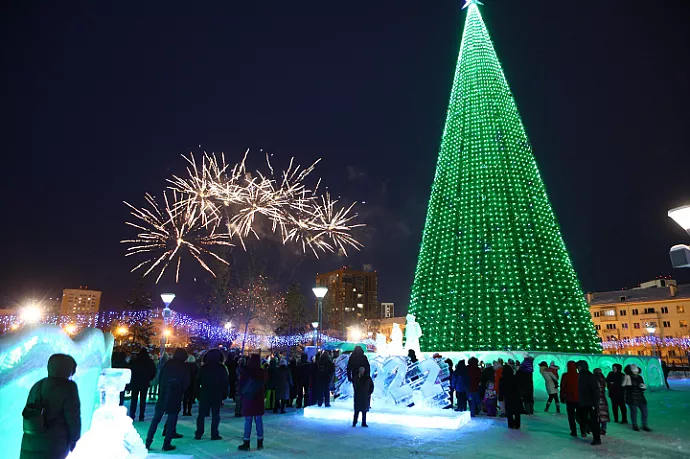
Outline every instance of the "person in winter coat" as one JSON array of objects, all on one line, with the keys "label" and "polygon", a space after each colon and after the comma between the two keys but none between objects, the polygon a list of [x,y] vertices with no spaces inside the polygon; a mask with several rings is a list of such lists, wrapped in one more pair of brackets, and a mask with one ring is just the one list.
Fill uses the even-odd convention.
[{"label": "person in winter coat", "polygon": [[360,411],[362,414],[362,427],[368,427],[366,420],[366,415],[370,407],[370,397],[374,390],[374,384],[369,374],[364,366],[361,366],[352,381],[354,390],[354,411],[353,426],[354,428],[357,424]]},{"label": "person in winter coat", "polygon": [[263,427],[263,416],[265,412],[265,394],[264,387],[265,383],[268,379],[267,371],[261,368],[260,356],[254,353],[250,357],[246,367],[242,373],[239,382],[239,388],[242,399],[242,414],[245,418],[243,444],[238,446],[238,450],[249,451],[252,426],[252,421],[255,422],[257,435],[257,449],[263,449],[264,432]]},{"label": "person in winter coat", "polygon": [[599,386],[598,414],[600,426],[600,431],[601,435],[606,435],[607,427],[607,423],[610,422],[610,417],[608,405],[606,398],[606,381],[603,375],[601,368],[594,368],[594,374],[597,379]]},{"label": "person in winter coat", "polygon": [[176,432],[177,419],[181,408],[184,393],[190,384],[190,372],[186,364],[187,354],[184,349],[179,348],[174,351],[173,358],[164,363],[159,375],[159,394],[155,409],[155,413],[150,425],[145,443],[148,450],[150,448],[159,424],[163,417],[167,412],[167,417],[163,450],[168,452],[177,448],[171,444],[172,438],[179,438],[183,437]]},{"label": "person in winter coat", "polygon": [[298,379],[297,370],[297,362],[295,357],[292,357],[289,362],[288,367],[290,371],[293,383],[291,387],[290,394],[290,398],[287,405],[289,407],[293,407],[293,401],[297,395],[297,383]]},{"label": "person in winter coat", "polygon": [[[239,386],[239,381],[242,375],[246,370],[246,358],[243,356],[239,356],[237,360],[236,378]],[[235,402],[235,417],[242,417],[242,403],[241,388],[236,389]]]},{"label": "person in winter coat", "polygon": [[[492,365],[488,365],[482,370],[482,374],[480,382],[480,393],[479,395],[481,400],[485,400],[485,392],[487,389],[490,382],[493,386],[494,376],[494,368]],[[486,405],[484,406],[484,411],[487,412]]]},{"label": "person in winter coat", "polygon": [[292,377],[288,365],[287,360],[282,358],[276,371],[275,392],[276,403],[280,408],[280,413],[282,414],[286,413],[285,408],[286,407],[290,397],[290,392],[293,385]]},{"label": "person in winter coat", "polygon": [[555,401],[556,405],[556,412],[560,414],[560,405],[558,397],[558,380],[556,375],[551,371],[550,371],[546,362],[542,361],[539,365],[541,375],[545,381],[545,385],[546,391],[549,397],[546,404],[544,412],[548,412],[552,401]]},{"label": "person in winter coat", "polygon": [[334,377],[335,371],[335,366],[331,359],[329,352],[324,352],[321,356],[318,364],[317,387],[317,403],[320,408],[325,403],[325,407],[330,407],[330,387]]},{"label": "person in winter coat", "polygon": [[297,388],[296,409],[302,408],[303,404],[308,407],[308,392],[310,384],[311,372],[311,363],[308,362],[308,357],[306,353],[303,353],[300,358],[300,362],[297,366],[297,379],[296,384]]},{"label": "person in winter coat", "polygon": [[505,405],[503,400],[501,396],[500,387],[500,383],[502,375],[503,369],[503,360],[499,358],[498,360],[493,362],[494,370],[494,386],[498,396],[498,405],[500,409],[502,418],[505,415]]},{"label": "person in winter coat", "polygon": [[484,392],[484,404],[486,409],[487,415],[491,417],[495,417],[496,415],[497,395],[494,389],[494,385],[492,381],[487,383],[487,387]]},{"label": "person in winter coat", "polygon": [[453,388],[454,388],[457,401],[457,408],[454,410],[463,412],[467,410],[467,391],[468,393],[470,379],[468,370],[464,359],[459,360],[451,379]]},{"label": "person in winter coat", "polygon": [[[128,368],[127,356],[126,352],[116,351],[112,353],[111,364],[111,368],[117,369]],[[122,406],[124,405],[125,397],[125,391],[121,391],[120,394],[120,401],[119,405]],[[124,389],[129,391],[129,386]]]},{"label": "person in winter coat", "polygon": [[567,371],[561,376],[560,393],[561,402],[565,403],[570,431],[570,435],[576,437],[577,435],[577,424],[580,424],[580,426],[582,437],[586,436],[586,427],[580,423],[579,412],[579,384],[578,386],[579,376],[575,361],[567,361]]},{"label": "person in winter coat", "polygon": [[227,368],[228,375],[229,381],[229,398],[234,400],[236,396],[237,388],[237,362],[238,358],[234,352],[229,354],[226,360],[225,364]]},{"label": "person in winter coat", "polygon": [[598,379],[589,369],[588,363],[583,360],[577,361],[577,368],[579,372],[578,387],[579,409],[581,427],[588,425],[593,437],[592,445],[601,445],[599,417],[599,407],[600,392]]},{"label": "person in winter coat", "polygon": [[665,361],[661,361],[662,372],[664,377],[664,382],[667,388],[670,389],[670,386],[667,379],[670,372],[670,370],[668,366]]},{"label": "person in winter coat", "polygon": [[367,374],[370,374],[370,365],[368,360],[364,353],[363,349],[359,346],[355,346],[355,347],[348,361],[347,369],[347,373],[348,381],[352,381],[354,376],[357,374],[359,368],[363,366]]},{"label": "person in winter coat", "polygon": [[186,365],[190,373],[190,384],[184,393],[183,406],[183,416],[192,416],[191,412],[196,396],[197,386],[196,388],[197,375],[199,368],[196,363],[196,357],[192,355],[189,355],[187,360]]},{"label": "person in winter coat", "polygon": [[551,371],[556,377],[557,382],[558,380],[560,367],[556,365],[554,361],[551,361],[549,365],[549,371]]},{"label": "person in winter coat", "polygon": [[512,429],[520,429],[521,423],[521,415],[523,411],[523,407],[520,393],[519,380],[515,377],[513,367],[507,364],[503,368],[501,379],[499,397],[503,399],[505,406],[505,413],[508,420],[508,427]]},{"label": "person in winter coat", "polygon": [[516,375],[519,381],[519,385],[525,414],[531,415],[534,414],[534,385],[533,381],[534,361],[533,357],[527,356],[518,369]]},{"label": "person in winter coat", "polygon": [[204,433],[205,418],[209,413],[209,409],[211,416],[211,440],[221,440],[222,438],[219,433],[220,413],[221,403],[228,397],[229,391],[229,380],[226,366],[223,363],[223,356],[221,351],[217,349],[210,349],[204,357],[204,363],[197,373],[195,383],[198,389],[199,409],[196,422],[195,440],[200,440]]},{"label": "person in winter coat", "polygon": [[[44,409],[44,432],[33,432],[28,427],[26,422],[20,450],[20,459],[64,459],[74,448],[80,437],[81,428],[80,403],[77,384],[70,380],[76,371],[77,364],[71,356],[63,354],[53,354],[48,361],[48,377],[37,382],[32,386],[26,402],[27,408]],[[25,409],[25,416],[31,410]]]},{"label": "person in winter coat", "polygon": [[265,393],[266,401],[265,401],[267,409],[272,409],[274,413],[278,414],[279,404],[276,399],[276,386],[278,365],[278,361],[274,358],[270,358],[268,365],[267,371],[268,379],[266,385],[266,391]]},{"label": "person in winter coat", "polygon": [[139,421],[144,421],[145,414],[147,393],[151,382],[156,377],[156,366],[146,350],[142,349],[138,353],[129,363],[129,367],[131,371],[131,379],[130,383],[131,397],[130,403],[129,416],[134,420],[136,416],[137,406],[139,402]]},{"label": "person in winter coat", "polygon": [[632,427],[635,432],[640,430],[637,423],[637,410],[640,410],[642,418],[643,430],[648,432],[652,430],[648,426],[648,415],[647,402],[644,393],[646,389],[646,385],[643,378],[640,374],[640,368],[636,365],[627,365],[624,371],[625,377],[622,384],[625,391],[625,400],[628,405],[632,422]]},{"label": "person in winter coat", "polygon": [[318,363],[321,357],[321,352],[318,352],[312,360],[312,364],[310,368],[310,376],[309,399],[309,404],[313,405],[317,403]]},{"label": "person in winter coat", "polygon": [[620,411],[621,415],[621,424],[627,424],[627,412],[625,404],[623,382],[625,376],[622,371],[622,366],[619,364],[613,364],[611,372],[607,375],[606,380],[614,418],[614,422],[619,423],[619,416],[618,412]]},{"label": "person in winter coat", "polygon": [[469,377],[468,396],[470,407],[471,416],[473,417],[479,415],[479,408],[481,404],[481,401],[479,397],[479,386],[482,373],[478,365],[478,359],[475,357],[471,357],[468,362],[468,373]]}]

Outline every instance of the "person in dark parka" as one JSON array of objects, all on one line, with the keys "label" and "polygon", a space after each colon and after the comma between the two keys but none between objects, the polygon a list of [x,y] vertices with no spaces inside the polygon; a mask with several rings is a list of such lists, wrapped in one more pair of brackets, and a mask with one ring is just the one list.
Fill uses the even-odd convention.
[{"label": "person in dark parka", "polygon": [[192,355],[189,355],[187,360],[186,365],[190,373],[190,384],[184,393],[183,402],[183,416],[192,416],[191,410],[197,395],[197,391],[196,382],[199,369],[196,362],[196,357]]},{"label": "person in dark parka", "polygon": [[46,431],[41,433],[24,432],[21,445],[20,459],[64,459],[74,448],[80,437],[81,429],[80,404],[77,385],[70,379],[76,372],[76,362],[71,356],[63,354],[54,354],[48,360],[48,377],[41,380],[34,384],[27,399],[27,405],[40,406],[45,406],[44,418]]},{"label": "person in dark parka", "polygon": [[292,377],[286,359],[281,359],[278,367],[276,371],[275,390],[276,405],[279,406],[281,415],[282,414],[286,413],[285,408],[290,397],[290,392],[293,385]]},{"label": "person in dark parka", "polygon": [[625,376],[622,371],[622,365],[618,364],[613,364],[612,371],[608,373],[606,379],[614,420],[617,424],[619,421],[619,410],[621,415],[621,424],[628,424],[627,417],[627,413],[624,396],[623,381]]},{"label": "person in dark parka", "polygon": [[577,361],[577,368],[579,372],[578,386],[579,412],[581,427],[589,426],[593,436],[592,445],[601,445],[600,430],[600,426],[598,412],[599,398],[600,392],[598,379],[589,369],[588,363],[583,360]]},{"label": "person in dark parka", "polygon": [[514,373],[513,367],[508,364],[504,364],[499,387],[500,394],[499,397],[503,399],[505,406],[505,412],[508,422],[508,427],[512,429],[520,429],[521,423],[521,415],[523,412],[523,407],[520,389],[519,380]]},{"label": "person in dark parka", "polygon": [[293,401],[297,395],[297,383],[298,379],[297,370],[297,362],[295,357],[292,357],[289,362],[288,367],[290,371],[293,383],[291,387],[290,396],[287,406],[289,407],[293,407]]},{"label": "person in dark parka", "polygon": [[136,417],[137,405],[139,402],[139,421],[144,421],[145,414],[147,393],[151,382],[156,377],[156,366],[146,350],[142,349],[130,363],[129,367],[132,373],[130,385],[131,395],[129,414],[133,421]]},{"label": "person in dark parka", "polygon": [[187,354],[185,350],[177,348],[175,351],[172,359],[168,360],[161,369],[159,377],[159,396],[156,404],[154,417],[151,422],[146,439],[146,448],[150,449],[155,434],[162,417],[167,413],[167,417],[163,450],[168,451],[176,449],[171,443],[173,437],[178,438],[182,437],[176,431],[177,419],[181,408],[184,392],[190,384],[190,374],[189,369],[185,363],[187,359]]},{"label": "person in dark parka", "polygon": [[[129,368],[127,360],[127,353],[120,351],[116,351],[112,353],[111,362],[111,368],[118,369]],[[124,391],[120,392],[120,401],[119,405],[122,406],[124,405],[125,397],[125,391],[130,390],[129,384]]]},{"label": "person in dark parka", "polygon": [[625,392],[625,400],[629,407],[633,431],[639,431],[637,420],[637,409],[639,408],[642,416],[643,430],[648,432],[652,430],[648,426],[648,415],[647,402],[644,393],[646,389],[646,385],[643,378],[640,374],[640,369],[636,364],[626,365],[624,372],[625,376],[623,381],[623,385]]},{"label": "person in dark parka", "polygon": [[229,398],[234,399],[236,395],[237,385],[237,357],[233,351],[228,356],[225,364],[227,368],[229,381]]},{"label": "person in dark parka", "polygon": [[451,378],[451,383],[454,389],[457,402],[457,408],[454,410],[463,412],[467,410],[467,401],[468,399],[467,394],[469,387],[470,379],[468,369],[464,359],[458,360],[458,362]]},{"label": "person in dark parka", "polygon": [[198,371],[195,384],[198,388],[199,408],[196,425],[195,439],[200,440],[204,432],[204,428],[205,418],[208,414],[210,410],[212,420],[211,423],[211,440],[220,440],[223,438],[219,435],[220,411],[222,401],[228,397],[229,389],[229,381],[227,369],[223,363],[223,356],[220,350],[216,349],[211,349],[206,354],[204,358],[204,364]]},{"label": "person in dark parka", "polygon": [[[260,356],[257,354],[252,354],[249,359],[247,364],[240,376],[238,389],[242,398],[242,415],[245,419],[243,442],[237,449],[245,451],[250,450],[250,440],[253,420],[255,422],[257,435],[257,449],[263,449],[264,432],[263,427],[263,416],[265,412],[265,384],[268,379],[267,371],[261,368]],[[255,383],[257,388],[255,392],[251,394],[243,392],[250,385],[251,382]]]},{"label": "person in dark parka", "polygon": [[366,415],[370,407],[370,399],[374,389],[374,384],[369,374],[364,366],[361,366],[352,381],[354,390],[354,411],[353,426],[354,428],[357,424],[360,411],[362,414],[362,427],[368,427],[366,420]]},{"label": "person in dark parka", "polygon": [[365,370],[368,375],[370,374],[370,365],[368,359],[364,353],[363,349],[359,346],[355,346],[354,350],[349,358],[347,368],[347,373],[348,381],[352,381],[354,376],[357,374],[359,368],[363,366]]},{"label": "person in dark parka", "polygon": [[325,403],[325,407],[330,407],[330,386],[333,380],[335,371],[335,366],[331,359],[329,352],[323,352],[318,363],[317,386],[317,403],[320,408]]},{"label": "person in dark parka", "polygon": [[296,403],[296,408],[302,408],[303,403],[305,407],[309,405],[308,400],[308,392],[310,384],[311,372],[311,364],[308,360],[307,354],[303,353],[300,358],[300,362],[297,366],[297,379],[296,384],[297,388]]},{"label": "person in dark parka", "polygon": [[520,392],[525,414],[532,415],[534,414],[534,385],[533,381],[534,363],[534,358],[530,356],[527,356],[517,370],[516,375],[519,381]]}]

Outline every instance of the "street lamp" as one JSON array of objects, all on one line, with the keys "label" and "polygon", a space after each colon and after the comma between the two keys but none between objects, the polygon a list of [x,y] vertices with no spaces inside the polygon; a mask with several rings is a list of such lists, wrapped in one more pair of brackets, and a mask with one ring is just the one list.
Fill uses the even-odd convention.
[{"label": "street lamp", "polygon": [[314,330],[313,339],[313,344],[315,347],[317,343],[316,336],[318,332],[319,322],[315,321],[316,322],[312,322],[311,324]]},{"label": "street lamp", "polygon": [[314,286],[312,290],[318,301],[318,316],[317,339],[317,345],[318,343],[318,338],[320,338],[320,334],[322,329],[322,319],[323,299],[328,292],[328,288],[324,286]]},{"label": "street lamp", "polygon": [[[672,247],[669,252],[673,268],[690,268],[690,246],[683,244],[677,244]],[[668,211],[668,216],[672,219],[690,235],[690,205],[685,205]]]},{"label": "street lamp", "polygon": [[[654,334],[656,330],[656,323],[652,322],[645,322],[645,327],[648,332],[649,333],[651,338],[654,338]],[[660,345],[658,341],[657,341],[656,345],[658,358],[661,358]]]},{"label": "street lamp", "polygon": [[690,234],[690,205],[687,205],[672,209],[668,211],[668,216],[671,218],[689,234]]},{"label": "street lamp", "polygon": [[169,306],[175,298],[175,294],[171,293],[164,293],[160,295],[165,307],[162,312],[163,322],[163,330],[161,340],[161,348],[160,355],[162,359],[165,350],[165,346],[167,341],[167,337],[170,335],[170,331],[166,329],[168,318],[172,315],[172,311]]},{"label": "street lamp", "polygon": [[128,334],[129,331],[127,326],[120,326],[116,329],[116,333],[119,335],[120,339],[120,346],[122,346],[123,338],[124,335]]},{"label": "street lamp", "polygon": [[22,321],[28,324],[34,324],[40,321],[42,317],[43,313],[41,308],[35,304],[32,304],[27,306],[21,311],[20,318]]},{"label": "street lamp", "polygon": [[229,321],[224,324],[224,328],[229,331],[230,330],[232,329],[232,322]]},{"label": "street lamp", "polygon": [[73,335],[76,331],[77,329],[76,325],[72,324],[67,324],[69,325],[65,325],[64,328],[65,332],[69,334],[69,335]]}]

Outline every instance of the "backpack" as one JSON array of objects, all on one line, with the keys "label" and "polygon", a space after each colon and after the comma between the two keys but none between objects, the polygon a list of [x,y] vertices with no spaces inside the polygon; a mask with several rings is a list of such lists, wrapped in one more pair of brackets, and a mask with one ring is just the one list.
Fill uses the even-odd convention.
[{"label": "backpack", "polygon": [[22,413],[23,421],[23,429],[24,433],[35,434],[44,434],[47,430],[45,419],[45,414],[46,406],[43,399],[42,391],[44,378],[38,384],[38,389],[39,397],[37,402],[29,403],[28,401]]}]

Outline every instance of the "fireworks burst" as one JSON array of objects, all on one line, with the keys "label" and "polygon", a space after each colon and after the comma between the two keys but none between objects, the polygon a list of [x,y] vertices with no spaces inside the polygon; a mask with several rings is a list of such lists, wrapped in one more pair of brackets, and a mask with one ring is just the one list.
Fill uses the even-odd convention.
[{"label": "fireworks burst", "polygon": [[158,270],[157,283],[170,265],[176,266],[176,281],[178,281],[183,256],[191,255],[206,271],[215,276],[205,259],[211,258],[227,264],[226,260],[214,253],[212,249],[222,246],[232,246],[235,237],[245,249],[245,239],[251,235],[258,239],[257,220],[268,219],[274,233],[279,232],[284,245],[292,241],[301,246],[304,252],[311,251],[318,259],[319,253],[341,251],[347,256],[347,247],[359,250],[363,245],[352,236],[352,229],[365,225],[353,223],[358,214],[352,212],[355,204],[339,208],[328,192],[322,196],[317,193],[320,179],[312,190],[304,183],[319,161],[306,168],[296,165],[292,158],[287,168],[277,176],[268,156],[266,160],[269,172],[265,174],[261,172],[251,173],[246,168],[247,150],[241,162],[230,168],[223,156],[204,154],[199,164],[193,156],[183,156],[188,163],[186,177],[175,176],[168,180],[171,198],[163,193],[163,205],[159,205],[155,198],[148,193],[145,198],[148,206],[140,209],[126,202],[135,221],[126,223],[140,231],[136,238],[120,241],[129,245],[126,256],[145,254],[148,258],[137,265],[131,271],[144,270],[144,277]]}]

